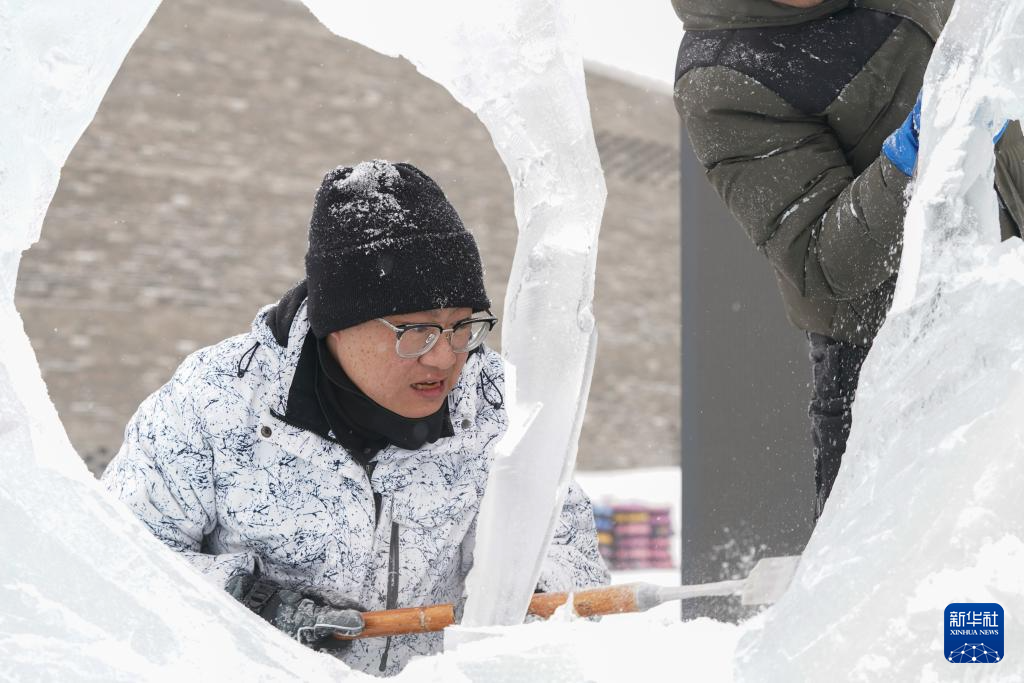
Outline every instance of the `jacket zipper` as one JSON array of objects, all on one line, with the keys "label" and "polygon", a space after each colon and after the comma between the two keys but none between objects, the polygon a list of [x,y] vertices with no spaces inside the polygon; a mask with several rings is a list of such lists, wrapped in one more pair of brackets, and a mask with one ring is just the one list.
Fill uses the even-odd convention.
[{"label": "jacket zipper", "polygon": [[[397,609],[397,597],[399,586],[399,574],[400,570],[399,555],[399,525],[392,520],[389,550],[387,585],[387,592],[385,608],[389,610]],[[388,636],[386,641],[379,668],[379,672],[385,672],[387,665],[392,638]]]},{"label": "jacket zipper", "polygon": [[[392,520],[390,534],[386,604],[386,609],[395,609],[397,605],[400,567],[399,556],[399,525]],[[378,530],[382,505],[382,494],[375,492],[372,486],[372,475],[376,463],[369,461],[363,461],[353,458],[359,462],[366,476],[367,484],[373,497],[374,513],[374,539]],[[392,638],[389,636],[386,641],[379,668],[380,673],[386,670]],[[288,424],[293,424],[271,408],[270,412],[272,416]],[[393,500],[391,514],[393,520]],[[294,425],[300,428],[305,428],[300,425]]]},{"label": "jacket zipper", "polygon": [[[399,526],[393,519],[394,502],[392,498],[391,513],[391,523],[388,562],[387,587],[385,609],[392,610],[397,608],[400,572],[399,551]],[[375,514],[374,525],[374,539],[378,529],[382,504],[382,495],[374,491],[372,487],[372,473],[376,464],[370,461],[360,462],[367,477],[367,482],[373,496]],[[378,669],[382,673],[386,671],[392,641],[392,637],[388,635]]]},{"label": "jacket zipper", "polygon": [[[374,527],[375,531],[379,522],[382,500],[382,496],[372,490],[372,474],[376,463],[355,458],[350,455],[353,460],[359,463],[365,474],[367,479],[367,483],[372,495],[374,504]],[[325,437],[316,430],[309,426],[288,418],[271,407],[269,410],[270,415],[276,419],[284,423],[320,436],[326,440],[346,448],[336,439]]]}]

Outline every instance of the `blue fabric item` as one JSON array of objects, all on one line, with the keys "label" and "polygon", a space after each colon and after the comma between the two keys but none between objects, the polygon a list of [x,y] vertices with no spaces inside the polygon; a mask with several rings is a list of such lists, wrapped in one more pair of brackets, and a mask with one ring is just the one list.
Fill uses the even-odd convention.
[{"label": "blue fabric item", "polygon": [[1001,138],[1010,124],[1010,120],[1006,120],[1002,125],[998,133],[994,136],[993,141],[994,144],[998,143]]},{"label": "blue fabric item", "polygon": [[916,165],[919,149],[919,137],[921,114],[921,95],[919,94],[914,107],[902,125],[891,134],[885,141],[882,148],[884,153],[894,165],[907,176],[911,176]]}]

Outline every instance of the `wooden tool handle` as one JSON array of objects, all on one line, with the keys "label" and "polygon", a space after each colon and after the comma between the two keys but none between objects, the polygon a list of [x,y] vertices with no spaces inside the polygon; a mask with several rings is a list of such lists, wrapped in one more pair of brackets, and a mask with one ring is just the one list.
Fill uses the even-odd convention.
[{"label": "wooden tool handle", "polygon": [[[586,617],[637,611],[636,586],[631,584],[606,587],[585,590],[573,593],[573,602],[576,613],[580,616]],[[566,603],[568,597],[568,593],[538,593],[532,598],[528,612],[546,619],[550,617],[558,607]]]},{"label": "wooden tool handle", "polygon": [[[346,640],[439,631],[455,623],[454,608],[450,603],[417,608],[408,608],[362,613],[365,629],[356,636],[333,636],[338,639]],[[585,617],[637,611],[637,584],[620,585],[586,590],[573,593],[575,610],[578,615]],[[569,594],[565,593],[538,593],[533,596],[528,610],[530,614],[548,619],[555,610],[566,602]]]},{"label": "wooden tool handle", "polygon": [[346,640],[426,632],[439,631],[455,623],[454,607],[450,603],[424,607],[396,609],[362,613],[365,627],[359,635],[352,637],[334,636],[339,639]]}]

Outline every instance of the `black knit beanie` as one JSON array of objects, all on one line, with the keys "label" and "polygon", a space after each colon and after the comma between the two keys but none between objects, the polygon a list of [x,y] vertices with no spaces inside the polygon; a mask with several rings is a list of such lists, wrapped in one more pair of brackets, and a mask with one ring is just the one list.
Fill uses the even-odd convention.
[{"label": "black knit beanie", "polygon": [[436,309],[469,307],[475,312],[491,307],[484,288],[481,259],[474,239],[436,183],[413,165],[376,160],[349,167],[339,167],[327,173],[315,198],[305,264],[308,287],[308,316],[313,333],[319,338],[378,317]]}]

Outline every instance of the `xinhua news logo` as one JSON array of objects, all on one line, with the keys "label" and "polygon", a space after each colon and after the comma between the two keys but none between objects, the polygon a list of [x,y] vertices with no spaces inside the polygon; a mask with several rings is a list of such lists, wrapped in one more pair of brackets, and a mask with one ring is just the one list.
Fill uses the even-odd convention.
[{"label": "xinhua news logo", "polygon": [[998,603],[952,603],[945,608],[945,654],[948,662],[959,664],[963,663],[970,664],[999,663],[1004,658],[1004,610]]}]

